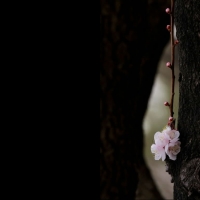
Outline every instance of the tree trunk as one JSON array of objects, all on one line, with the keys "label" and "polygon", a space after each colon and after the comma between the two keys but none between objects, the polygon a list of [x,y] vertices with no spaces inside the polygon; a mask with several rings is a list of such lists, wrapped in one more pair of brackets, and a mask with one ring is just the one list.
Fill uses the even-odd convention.
[{"label": "tree trunk", "polygon": [[172,175],[172,182],[174,182],[174,200],[193,200],[200,199],[200,0],[175,0],[175,22],[177,34],[177,38],[179,41],[178,50],[179,48],[179,66],[180,70],[179,81],[179,102],[178,125],[178,129],[180,133],[181,151],[178,155],[176,161],[167,160],[169,173]]},{"label": "tree trunk", "polygon": [[101,12],[100,21],[101,29],[100,58],[101,62],[100,77],[100,137],[100,200],[106,200],[119,199],[126,200],[138,198],[139,199],[160,199],[162,198],[156,189],[150,174],[144,162],[143,155],[143,139],[142,122],[146,109],[158,63],[163,50],[169,39],[169,34],[165,28],[169,21],[169,16],[165,13],[165,9],[168,5],[162,0],[154,0],[147,2],[147,0],[133,1],[135,0],[119,0],[113,1],[105,0],[101,0]]}]

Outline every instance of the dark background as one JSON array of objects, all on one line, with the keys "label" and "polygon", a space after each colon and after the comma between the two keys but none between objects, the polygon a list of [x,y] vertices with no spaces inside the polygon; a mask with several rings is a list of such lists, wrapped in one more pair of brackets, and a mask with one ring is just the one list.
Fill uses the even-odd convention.
[{"label": "dark background", "polygon": [[[153,83],[160,58],[166,45],[169,40],[169,33],[165,28],[169,21],[169,15],[165,14],[165,9],[170,6],[169,2],[157,1],[137,1],[124,1],[120,0],[116,1],[102,1],[99,2],[101,6],[100,15],[100,115],[100,199],[104,200],[109,199],[135,199],[137,190],[137,196],[144,196],[148,194],[148,198],[160,199],[161,197],[154,184],[143,157],[143,132],[142,125]],[[148,182],[145,189],[143,183]]]}]

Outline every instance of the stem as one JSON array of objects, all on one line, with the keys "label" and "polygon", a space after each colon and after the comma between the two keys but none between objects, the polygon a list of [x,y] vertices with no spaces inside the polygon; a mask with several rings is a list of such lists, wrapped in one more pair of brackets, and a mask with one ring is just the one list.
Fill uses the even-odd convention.
[{"label": "stem", "polygon": [[175,94],[174,91],[175,80],[174,69],[174,59],[175,55],[174,48],[175,50],[174,37],[174,0],[171,0],[171,8],[170,21],[171,29],[170,33],[171,45],[171,95],[170,110],[170,114],[172,118],[174,113],[173,111],[173,107],[174,95]]}]

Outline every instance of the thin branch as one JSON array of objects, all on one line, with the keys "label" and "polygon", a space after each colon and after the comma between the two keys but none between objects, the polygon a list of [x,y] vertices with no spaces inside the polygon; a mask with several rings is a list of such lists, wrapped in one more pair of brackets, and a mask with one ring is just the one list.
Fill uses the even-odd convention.
[{"label": "thin branch", "polygon": [[170,116],[173,117],[174,111],[173,113],[173,109],[174,93],[175,95],[174,90],[175,83],[174,66],[174,61],[175,53],[174,48],[175,50],[174,37],[174,0],[171,0],[171,10],[170,19],[171,29],[170,33],[171,45],[171,94],[170,111]]}]

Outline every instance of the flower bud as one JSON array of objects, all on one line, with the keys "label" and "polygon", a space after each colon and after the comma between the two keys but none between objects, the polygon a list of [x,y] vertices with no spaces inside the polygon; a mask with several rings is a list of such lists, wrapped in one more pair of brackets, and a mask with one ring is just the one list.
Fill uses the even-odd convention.
[{"label": "flower bud", "polygon": [[176,45],[180,42],[177,40],[173,43]]},{"label": "flower bud", "polygon": [[167,67],[171,68],[171,64],[172,63],[168,62],[166,64]]},{"label": "flower bud", "polygon": [[173,122],[171,121],[173,121],[173,117],[169,117],[169,121]]},{"label": "flower bud", "polygon": [[166,106],[169,106],[169,103],[168,102],[164,102],[165,107]]},{"label": "flower bud", "polygon": [[171,30],[171,26],[169,25],[167,25],[166,28],[169,32]]},{"label": "flower bud", "polygon": [[167,14],[170,14],[170,9],[168,8],[165,10]]}]

